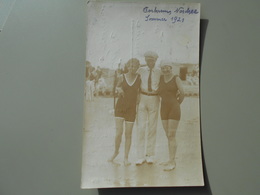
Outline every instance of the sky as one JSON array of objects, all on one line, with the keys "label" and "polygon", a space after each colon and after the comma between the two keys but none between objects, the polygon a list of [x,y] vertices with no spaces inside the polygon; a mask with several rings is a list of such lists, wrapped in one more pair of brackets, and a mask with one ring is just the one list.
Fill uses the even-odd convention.
[{"label": "sky", "polygon": [[199,10],[199,4],[159,4],[123,3],[118,3],[90,2],[87,7],[87,25],[86,60],[90,61],[93,66],[97,66],[114,69],[117,68],[119,63],[124,64],[131,58],[138,58],[141,64],[146,64],[143,55],[146,51],[153,51],[157,53],[159,57],[156,64],[163,60],[171,61],[178,64],[185,63],[198,64],[199,60],[199,24],[200,14],[176,13],[173,11],[179,8],[186,10]]}]

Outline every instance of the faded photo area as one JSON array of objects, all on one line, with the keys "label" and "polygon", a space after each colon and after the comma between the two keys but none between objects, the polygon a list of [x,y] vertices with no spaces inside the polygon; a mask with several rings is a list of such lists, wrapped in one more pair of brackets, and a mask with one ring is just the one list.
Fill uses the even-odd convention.
[{"label": "faded photo area", "polygon": [[87,17],[86,68],[84,118],[82,157],[82,169],[81,188],[148,187],[189,186],[204,186],[201,150],[199,74],[199,36],[200,4],[192,3],[177,4],[173,3],[126,3],[88,2],[86,7]]}]

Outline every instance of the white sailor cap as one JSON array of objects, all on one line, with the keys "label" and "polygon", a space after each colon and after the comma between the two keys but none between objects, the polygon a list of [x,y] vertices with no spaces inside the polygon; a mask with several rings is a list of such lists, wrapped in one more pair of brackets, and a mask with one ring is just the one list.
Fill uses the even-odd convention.
[{"label": "white sailor cap", "polygon": [[157,59],[158,58],[158,54],[155,52],[151,51],[147,51],[146,53],[145,51],[144,57],[149,58],[156,58]]}]

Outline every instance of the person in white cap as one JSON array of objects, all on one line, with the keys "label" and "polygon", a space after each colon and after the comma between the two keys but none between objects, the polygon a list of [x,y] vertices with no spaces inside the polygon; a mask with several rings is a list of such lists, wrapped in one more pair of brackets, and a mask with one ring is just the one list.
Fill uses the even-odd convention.
[{"label": "person in white cap", "polygon": [[[158,91],[161,73],[160,69],[155,67],[156,62],[158,57],[157,53],[151,51],[147,51],[144,55],[147,66],[139,68],[137,72],[140,76],[141,80],[140,100],[138,108],[137,121],[137,154],[138,158],[135,165],[140,165],[146,162],[151,165],[154,161],[155,150],[156,138],[157,124],[158,118],[159,100]],[[144,135],[147,133],[147,136]],[[147,138],[147,141],[144,139]]]},{"label": "person in white cap", "polygon": [[161,78],[158,92],[161,98],[161,108],[160,113],[163,127],[166,135],[168,139],[169,161],[163,164],[167,166],[163,170],[168,171],[175,169],[175,155],[177,147],[175,136],[178,126],[181,115],[181,111],[180,106],[184,98],[184,91],[181,82],[180,78],[176,75],[173,74],[173,64],[169,61],[163,61],[161,64],[161,72],[163,76]]}]

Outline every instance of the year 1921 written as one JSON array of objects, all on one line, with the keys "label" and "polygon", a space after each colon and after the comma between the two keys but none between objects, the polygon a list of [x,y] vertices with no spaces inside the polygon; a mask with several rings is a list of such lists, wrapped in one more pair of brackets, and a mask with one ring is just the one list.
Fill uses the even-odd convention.
[{"label": "year 1921 written", "polygon": [[186,20],[185,19],[184,17],[174,16],[170,18],[165,17],[161,18],[155,17],[151,17],[150,15],[146,15],[148,16],[145,16],[145,21],[151,21],[149,22],[154,21],[165,22],[170,21],[172,23],[182,23]]},{"label": "year 1921 written", "polygon": [[174,23],[183,23],[184,22],[184,18],[176,16],[175,17],[171,17],[171,22]]}]

